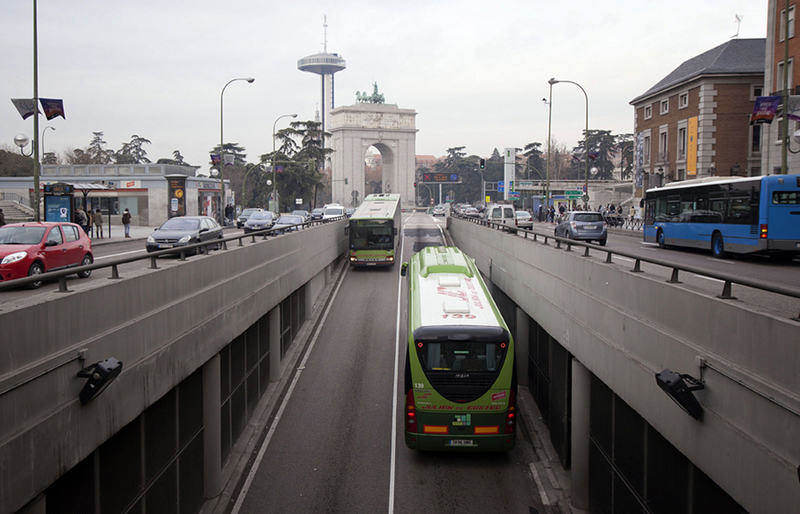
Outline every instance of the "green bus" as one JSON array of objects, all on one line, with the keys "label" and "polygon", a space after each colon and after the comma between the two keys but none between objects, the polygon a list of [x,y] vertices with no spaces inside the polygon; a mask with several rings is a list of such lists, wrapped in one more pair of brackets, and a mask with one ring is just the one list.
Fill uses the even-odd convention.
[{"label": "green bus", "polygon": [[393,266],[401,232],[401,218],[400,195],[396,194],[383,193],[368,195],[351,216],[348,227],[349,233],[349,261],[352,266]]},{"label": "green bus", "polygon": [[422,450],[507,451],[515,446],[517,378],[515,370],[513,338],[489,293],[472,259],[456,247],[425,247],[402,266],[401,273],[409,277],[409,323],[405,370],[405,442],[409,448]]}]

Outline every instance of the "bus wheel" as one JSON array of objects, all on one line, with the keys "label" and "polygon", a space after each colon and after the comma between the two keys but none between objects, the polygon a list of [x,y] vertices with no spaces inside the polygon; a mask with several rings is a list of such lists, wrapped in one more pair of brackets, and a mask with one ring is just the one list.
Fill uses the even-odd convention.
[{"label": "bus wheel", "polygon": [[657,233],[657,242],[659,247],[663,249],[667,248],[668,245],[666,244],[664,235],[663,230],[659,229]]},{"label": "bus wheel", "polygon": [[725,258],[724,242],[722,237],[719,232],[715,232],[712,237],[711,246],[712,255],[717,258]]}]

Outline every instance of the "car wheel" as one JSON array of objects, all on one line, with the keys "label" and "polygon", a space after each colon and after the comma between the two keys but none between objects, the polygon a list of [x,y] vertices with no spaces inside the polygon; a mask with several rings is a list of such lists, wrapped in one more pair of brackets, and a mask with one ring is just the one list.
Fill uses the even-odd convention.
[{"label": "car wheel", "polygon": [[[28,276],[41,275],[44,271],[43,265],[38,261],[33,263],[30,267],[28,272]],[[40,280],[28,284],[28,288],[33,289],[40,288],[43,282]]]},{"label": "car wheel", "polygon": [[[93,259],[90,254],[86,254],[83,258],[80,265],[85,266],[89,265],[93,263]],[[92,270],[86,270],[77,273],[77,277],[85,279],[90,277],[92,273]]]},{"label": "car wheel", "polygon": [[712,255],[717,258],[724,258],[726,254],[724,248],[724,243],[723,238],[719,232],[715,232],[712,237],[711,246]]},{"label": "car wheel", "polygon": [[554,229],[554,236],[556,236],[557,238],[558,234],[558,230],[556,229]]},{"label": "car wheel", "polygon": [[663,249],[667,248],[668,246],[665,241],[665,237],[663,231],[664,230],[659,229],[657,233],[656,239],[657,239],[658,246]]}]

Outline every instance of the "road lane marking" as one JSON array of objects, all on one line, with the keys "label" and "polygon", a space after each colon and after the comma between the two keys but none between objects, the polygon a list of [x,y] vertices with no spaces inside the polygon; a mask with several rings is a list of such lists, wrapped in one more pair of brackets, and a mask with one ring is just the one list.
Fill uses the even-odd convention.
[{"label": "road lane marking", "polygon": [[716,263],[735,264],[737,263],[734,261],[721,259],[713,257],[707,257],[707,259]]},{"label": "road lane marking", "polygon": [[534,463],[529,463],[529,467],[531,471],[542,501],[543,505],[552,505],[545,491],[544,485],[540,478],[535,466]]},{"label": "road lane marking", "polygon": [[145,252],[144,248],[139,250],[137,250],[125,252],[114,254],[95,257],[94,261],[95,260],[112,258],[113,257],[117,257],[130,254],[135,253]]},{"label": "road lane marking", "polygon": [[303,371],[306,367],[306,363],[316,343],[330,311],[335,302],[337,295],[346,275],[349,270],[349,265],[342,274],[330,300],[314,333],[311,341],[299,365],[287,392],[283,399],[278,411],[261,446],[254,462],[238,496],[231,513],[238,514],[271,440],[276,431],[278,424],[291,397],[294,389]]},{"label": "road lane marking", "polygon": [[394,510],[394,498],[396,457],[397,419],[397,408],[398,396],[397,392],[398,384],[398,370],[401,311],[402,283],[402,264],[404,237],[400,241],[400,247],[401,265],[398,271],[398,284],[397,307],[396,330],[393,383],[392,381],[393,390],[392,417],[390,470],[389,491],[389,500],[388,513],[393,514]]},{"label": "road lane marking", "polygon": [[724,280],[714,278],[701,275],[697,274],[692,274],[696,277],[720,283],[724,283]]}]

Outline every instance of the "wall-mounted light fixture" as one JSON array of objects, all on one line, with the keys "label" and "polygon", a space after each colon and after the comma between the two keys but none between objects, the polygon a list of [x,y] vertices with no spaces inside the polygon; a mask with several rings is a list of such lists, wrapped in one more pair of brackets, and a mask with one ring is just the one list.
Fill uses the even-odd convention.
[{"label": "wall-mounted light fixture", "polygon": [[110,357],[84,368],[78,372],[77,377],[89,379],[80,392],[79,397],[81,404],[84,405],[91,401],[110,385],[113,380],[120,374],[123,366],[122,362],[113,357]]},{"label": "wall-mounted light fixture", "polygon": [[669,369],[665,369],[659,373],[655,374],[656,381],[659,387],[677,404],[685,411],[694,418],[698,420],[702,418],[703,409],[693,394],[693,391],[704,389],[704,384],[698,380],[687,374],[679,374]]}]

